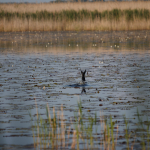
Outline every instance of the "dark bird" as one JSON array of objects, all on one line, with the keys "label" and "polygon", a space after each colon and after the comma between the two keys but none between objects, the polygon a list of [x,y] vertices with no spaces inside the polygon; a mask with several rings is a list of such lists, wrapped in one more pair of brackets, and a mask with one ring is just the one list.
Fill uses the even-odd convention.
[{"label": "dark bird", "polygon": [[82,76],[82,81],[85,81],[85,77],[86,69],[83,73],[81,70]]}]

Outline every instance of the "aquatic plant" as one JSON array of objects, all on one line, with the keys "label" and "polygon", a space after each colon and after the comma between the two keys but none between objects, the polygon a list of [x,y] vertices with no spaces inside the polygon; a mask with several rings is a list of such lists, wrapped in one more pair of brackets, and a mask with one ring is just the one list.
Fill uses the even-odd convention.
[{"label": "aquatic plant", "polygon": [[35,123],[33,124],[32,125],[33,139],[34,143],[34,147],[47,148],[69,148],[67,147],[80,149],[80,144],[84,145],[84,149],[89,149],[98,147],[94,143],[99,140],[100,137],[98,137],[99,133],[98,132],[99,124],[100,122],[102,138],[100,139],[100,143],[101,147],[103,147],[107,149],[110,147],[110,148],[115,149],[115,147],[117,143],[117,135],[115,139],[114,128],[114,122],[113,124],[111,117],[109,122],[102,117],[98,123],[97,118],[98,120],[96,113],[93,118],[90,114],[86,119],[85,117],[82,110],[82,104],[80,100],[78,103],[78,110],[74,113],[74,117],[68,123],[64,116],[63,111],[63,106],[61,106],[61,113],[59,110],[56,114],[55,108],[53,106],[53,117],[51,116],[50,111],[48,104],[47,103],[46,109],[46,113],[47,119],[43,119],[39,114],[37,109],[37,118],[35,122],[30,112],[31,121]]},{"label": "aquatic plant", "polygon": [[[118,134],[119,126],[112,120],[112,116],[108,117],[110,118],[105,118],[102,114],[100,118],[98,118],[96,114],[92,117],[89,113],[88,117],[86,117],[82,110],[83,108],[81,101],[79,101],[78,104],[78,109],[75,111],[74,116],[70,121],[66,120],[63,113],[63,106],[61,106],[61,111],[56,112],[54,106],[52,111],[53,115],[51,115],[50,110],[48,105],[47,103],[46,110],[46,114],[47,118],[45,119],[44,119],[40,116],[38,112],[38,107],[37,110],[37,115],[36,113],[37,118],[38,119],[34,120],[31,114],[30,112],[31,121],[35,123],[33,125],[32,123],[32,128],[34,144],[34,147],[58,149],[61,148],[70,148],[75,149],[73,148],[79,149],[84,147],[84,149],[95,149],[93,148],[108,149],[115,150],[117,146],[117,140],[121,137]],[[142,121],[140,117],[138,111],[137,114],[139,121],[139,125],[142,127],[140,131],[147,131],[145,132],[140,134],[141,140],[142,149],[149,149],[150,126],[150,122],[147,121],[147,130],[144,129],[143,125],[146,125]],[[125,127],[125,131],[124,136],[126,140],[126,145],[127,149],[133,149],[135,142],[136,144],[135,139],[137,136],[139,137],[138,133],[133,135],[130,133],[128,121],[126,117],[124,117]],[[132,138],[134,138],[134,142],[129,141]]]}]

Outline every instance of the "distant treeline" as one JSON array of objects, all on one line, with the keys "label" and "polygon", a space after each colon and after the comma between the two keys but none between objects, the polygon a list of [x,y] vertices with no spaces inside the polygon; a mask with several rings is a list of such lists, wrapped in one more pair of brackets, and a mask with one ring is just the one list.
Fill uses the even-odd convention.
[{"label": "distant treeline", "polygon": [[3,11],[5,10],[0,11],[0,19],[2,19],[4,18],[9,21],[10,20],[14,18],[17,18],[22,20],[26,19],[41,20],[45,20],[62,21],[62,20],[69,21],[75,21],[89,19],[95,20],[96,19],[101,20],[103,19],[120,21],[120,18],[125,17],[126,19],[126,21],[134,21],[134,19],[143,19],[147,20],[150,19],[150,10],[146,9],[135,9],[131,10],[131,9],[122,10],[118,9],[114,9],[110,11],[106,10],[107,11],[100,12],[96,10],[95,11],[91,11],[83,9],[84,10],[77,10],[79,11],[73,10],[64,10],[57,12],[49,12],[45,10],[46,11],[38,11],[35,13],[27,12],[23,13],[19,12],[11,12]]}]

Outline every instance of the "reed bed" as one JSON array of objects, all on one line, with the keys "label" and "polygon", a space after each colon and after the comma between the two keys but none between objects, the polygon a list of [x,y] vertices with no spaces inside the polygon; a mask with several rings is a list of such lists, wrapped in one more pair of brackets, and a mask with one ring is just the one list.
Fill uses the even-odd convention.
[{"label": "reed bed", "polygon": [[125,30],[150,30],[150,2],[143,2],[139,1],[137,2],[97,2],[89,3],[91,2],[83,3],[50,3],[44,4],[46,3],[36,4],[0,4],[0,32],[19,31],[76,31],[91,30],[102,31]]},{"label": "reed bed", "polygon": [[101,113],[100,117],[96,117],[98,115],[85,117],[82,109],[83,109],[81,101],[78,101],[78,108],[71,120],[68,121],[65,117],[63,113],[63,107],[62,105],[60,111],[56,111],[54,106],[51,112],[47,103],[46,110],[46,114],[47,118],[43,119],[38,112],[37,103],[36,108],[37,112],[36,113],[37,118],[35,121],[32,116],[30,112],[31,121],[35,123],[32,125],[32,129],[34,145],[35,148],[44,149],[78,149],[76,150],[83,149],[96,149],[115,150],[117,146],[117,142],[120,138],[124,138],[126,141],[126,147],[128,150],[134,148],[134,144],[136,144],[136,137],[138,136],[140,139],[141,150],[150,149],[149,137],[150,137],[150,121],[143,122],[137,110],[137,116],[139,120],[138,125],[139,127],[134,132],[129,130],[129,126],[127,118],[124,117],[124,121],[125,127],[123,135],[118,135],[119,131],[119,127],[115,121],[113,121],[111,116],[106,119]]},{"label": "reed bed", "polygon": [[[38,111],[38,107],[37,110],[37,119],[32,126],[33,139],[35,148],[46,149],[44,148],[59,149],[64,149],[62,148],[69,149],[80,149],[80,145],[82,144],[84,148],[82,149],[99,149],[99,145],[102,148],[106,149],[110,149],[114,150],[116,146],[117,142],[118,126],[116,131],[114,129],[114,121],[113,123],[111,116],[110,118],[110,122],[108,122],[102,116],[97,122],[97,117],[95,113],[95,117],[91,117],[90,115],[86,118],[85,119],[82,110],[82,106],[81,102],[78,102],[78,109],[75,113],[73,119],[69,121],[69,124],[67,121],[64,116],[63,111],[63,106],[61,106],[61,110],[56,112],[54,107],[53,106],[52,116],[48,105],[47,103],[46,111],[47,119],[44,120],[39,114]],[[97,127],[95,127],[100,125],[101,129],[102,127],[101,133],[97,133]],[[101,134],[102,134],[102,138],[101,138],[97,136]],[[99,144],[95,146],[94,144],[95,142],[99,143]],[[30,115],[32,121],[33,123],[33,118],[31,114]],[[94,130],[93,128],[95,128],[95,132]]]},{"label": "reed bed", "polygon": [[65,10],[58,12],[38,11],[35,13],[20,13],[16,12],[12,13],[4,11],[0,11],[0,31],[5,31],[3,32],[12,31],[69,31],[76,30],[74,31],[93,30],[101,31],[110,30],[140,30],[144,29],[146,30],[150,29],[150,10],[146,9],[136,9],[132,10],[128,9],[126,10],[114,9],[110,11],[108,11],[100,12],[96,10],[94,11],[83,10],[85,9],[77,11],[73,10]]}]

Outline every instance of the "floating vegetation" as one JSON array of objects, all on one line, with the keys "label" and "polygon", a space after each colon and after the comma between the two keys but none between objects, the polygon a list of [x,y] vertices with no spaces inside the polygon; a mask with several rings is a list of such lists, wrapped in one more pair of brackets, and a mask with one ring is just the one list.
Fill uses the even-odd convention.
[{"label": "floating vegetation", "polygon": [[[68,121],[65,117],[63,111],[63,105],[60,111],[56,111],[54,106],[51,115],[49,107],[47,103],[46,110],[46,114],[47,118],[45,119],[40,116],[38,112],[38,107],[37,109],[37,113],[36,115],[38,119],[34,120],[32,115],[30,112],[31,121],[35,123],[32,124],[32,128],[34,144],[34,147],[58,149],[62,148],[81,149],[94,149],[99,148],[110,149],[114,150],[117,146],[117,142],[121,139],[127,140],[122,142],[122,144],[126,144],[126,148],[129,150],[134,148],[134,144],[136,144],[140,142],[139,146],[143,149],[149,149],[150,123],[149,121],[143,123],[138,111],[137,110],[138,121],[139,119],[138,128],[134,131],[130,130],[128,121],[126,117],[124,117],[124,130],[122,134],[123,135],[119,135],[119,126],[117,125],[117,121],[113,121],[112,116],[106,118],[102,114],[100,118],[95,114],[94,116],[88,115],[88,118],[83,112],[83,107],[81,101],[78,102],[78,108],[74,114],[74,117]],[[138,141],[137,138],[141,138]]]}]

